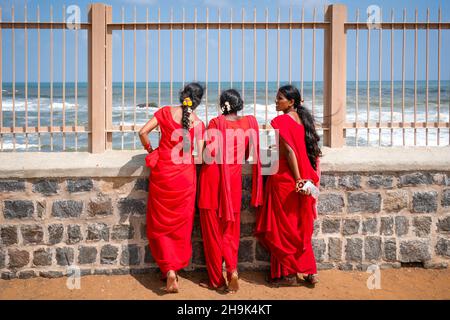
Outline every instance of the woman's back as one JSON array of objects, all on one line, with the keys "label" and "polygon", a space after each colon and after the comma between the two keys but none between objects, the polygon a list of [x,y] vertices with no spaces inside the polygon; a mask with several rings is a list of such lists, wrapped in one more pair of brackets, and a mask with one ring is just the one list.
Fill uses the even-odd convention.
[{"label": "woman's back", "polygon": [[[171,155],[173,148],[175,148],[182,142],[185,132],[181,123],[175,120],[174,115],[176,116],[176,107],[164,106],[153,115],[157,118],[161,133],[161,138],[159,148],[160,156],[164,153],[166,157]],[[204,127],[203,123],[199,120],[196,114],[194,117],[196,120],[193,125],[189,130],[190,146],[190,153],[192,154],[194,143],[193,144],[194,136],[200,138],[203,133]],[[175,130],[179,130],[175,134],[175,138],[178,134],[178,139],[173,139]]]}]

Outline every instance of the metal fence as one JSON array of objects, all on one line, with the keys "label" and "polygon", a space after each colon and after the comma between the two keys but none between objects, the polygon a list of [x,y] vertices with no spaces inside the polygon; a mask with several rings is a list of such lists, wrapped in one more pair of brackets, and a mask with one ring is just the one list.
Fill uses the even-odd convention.
[{"label": "metal fence", "polygon": [[[301,20],[294,21],[290,9],[288,22],[281,22],[279,9],[276,22],[269,21],[269,11],[265,10],[265,21],[258,21],[255,8],[253,12],[253,21],[246,21],[244,8],[241,12],[242,20],[222,22],[220,9],[217,13],[217,21],[209,21],[209,10],[205,8],[206,20],[199,23],[196,8],[192,21],[187,21],[183,9],[182,21],[175,22],[171,11],[169,22],[162,22],[159,9],[157,22],[149,22],[149,14],[147,9],[145,22],[138,22],[134,11],[134,22],[126,22],[123,8],[121,22],[112,22],[112,7],[98,3],[90,5],[88,22],[79,24],[75,30],[73,63],[75,78],[69,91],[66,87],[66,22],[53,22],[53,11],[50,22],[39,22],[39,9],[36,22],[15,22],[13,9],[11,22],[0,22],[0,147],[2,151],[16,150],[16,138],[23,139],[24,150],[41,151],[41,136],[49,137],[48,150],[86,150],[97,153],[112,149],[136,149],[136,132],[156,108],[166,104],[177,104],[176,92],[186,81],[197,80],[204,82],[206,90],[201,112],[203,120],[207,122],[218,113],[217,98],[222,89],[233,87],[240,91],[244,101],[251,101],[241,114],[253,114],[259,117],[261,129],[270,129],[271,112],[269,98],[281,83],[292,83],[299,86],[309,108],[318,121],[317,127],[323,137],[323,145],[335,148],[347,145],[371,145],[374,134],[378,136],[378,145],[394,145],[394,132],[401,130],[402,145],[406,145],[407,129],[413,129],[414,145],[419,145],[417,131],[423,129],[429,146],[429,132],[436,129],[437,145],[445,145],[440,136],[449,130],[448,109],[442,102],[450,93],[450,87],[445,98],[441,98],[447,88],[441,85],[441,61],[442,31],[450,29],[450,23],[441,22],[441,12],[438,22],[417,22],[406,22],[406,14],[403,22],[380,22],[378,30],[372,30],[371,24],[359,22],[359,12],[355,22],[347,22],[347,8],[342,5],[331,5],[324,8],[324,21],[316,21],[316,8],[311,22],[304,21],[304,8],[301,12]],[[423,121],[417,117],[417,35],[420,29],[426,31],[426,100]],[[408,108],[405,97],[405,43],[407,30],[415,34],[414,91],[413,122],[406,115]],[[436,116],[429,118],[429,30],[438,32],[438,58]],[[16,85],[15,32],[18,28],[24,30],[25,53],[24,60],[25,79],[19,121],[16,117]],[[32,29],[37,31],[37,87],[32,90],[36,99],[33,120],[28,119],[29,92],[28,77],[28,33]],[[40,30],[50,31],[50,83],[45,85],[47,103],[43,104],[41,100],[42,85],[40,79],[41,49]],[[62,32],[62,46],[57,52],[62,55],[62,82],[60,92],[61,109],[54,113],[54,29]],[[403,31],[402,73],[401,98],[395,96],[394,69],[394,30]],[[12,69],[12,82],[5,91],[2,76],[2,32],[11,31]],[[372,107],[374,103],[371,76],[371,35],[378,31],[379,81],[375,87],[378,94],[377,108]],[[79,32],[86,32],[88,68],[87,84],[78,84]],[[391,79],[388,87],[382,80],[382,40],[385,33],[390,33],[391,49],[390,63]],[[136,80],[138,56],[136,35],[139,31],[145,35],[145,83],[140,85]],[[359,38],[363,31],[367,35],[367,80],[362,89],[359,79]],[[356,49],[354,86],[347,82],[347,51]],[[269,79],[270,61],[275,58],[269,55],[269,47],[276,46],[276,82]],[[311,50],[311,81],[305,84],[305,50]],[[161,59],[170,59],[169,80],[166,84],[161,79]],[[182,82],[174,82],[174,53],[181,52],[179,56]],[[125,67],[127,59],[133,60],[133,82],[129,87],[125,80]],[[280,52],[282,32],[288,36],[288,60],[283,62]],[[85,101],[85,119],[79,119],[79,93],[82,89]],[[353,31],[356,37],[356,48],[347,48],[347,35]],[[216,55],[211,55],[210,32],[214,32],[214,37],[217,41]],[[288,79],[281,79],[279,66],[284,63],[288,69]],[[316,64],[322,64],[323,81],[316,81]],[[311,48],[304,47],[305,32],[311,32],[312,40]],[[225,60],[221,53],[225,36],[230,48]],[[150,71],[158,77],[154,83],[149,81],[149,65],[153,62],[156,67]],[[188,36],[193,42],[193,52],[186,53],[185,43]],[[28,136],[37,136],[36,148],[28,148]],[[161,50],[161,36],[169,39],[168,50]],[[211,67],[217,68],[217,82],[210,81]],[[226,67],[230,81],[225,84],[220,76]],[[269,32],[276,32],[277,46],[269,41]],[[113,72],[120,72],[122,82],[113,83]],[[113,54],[121,56],[121,66],[113,65]],[[188,61],[193,64],[192,76],[186,77]],[[11,106],[4,105],[3,94],[11,96]],[[60,147],[54,148],[53,136],[61,137]],[[240,78],[236,76],[235,61],[240,59]],[[126,34],[133,36],[132,45],[125,45]],[[120,41],[120,50],[113,50],[113,39]],[[293,42],[300,43],[300,52],[293,53]],[[365,93],[365,108],[360,108],[361,92]],[[317,41],[323,41],[323,53],[316,49]],[[382,100],[386,90],[390,92],[389,103]],[[150,50],[150,41],[157,41],[157,50]],[[203,49],[205,60],[198,61],[198,52]],[[70,91],[70,111],[66,107],[67,92]],[[241,51],[237,54],[232,46],[238,41]],[[257,43],[264,41],[264,52],[259,52]],[[252,40],[252,49],[249,53],[244,44]],[[395,119],[399,100],[401,119]],[[257,60],[265,62],[263,70],[258,69]],[[389,142],[382,142],[382,133],[387,133]],[[79,148],[78,135],[87,146]],[[253,68],[253,76],[248,78],[245,71]],[[264,74],[264,82],[257,81],[257,74]],[[7,138],[13,141],[9,147],[3,147]],[[65,143],[69,136],[73,139],[68,149]],[[200,63],[205,69],[201,76],[198,71]],[[46,120],[40,121],[43,111],[47,114]],[[132,137],[132,143],[126,143],[124,137]],[[293,60],[300,66],[295,71]],[[181,39],[174,44],[174,37]],[[252,63],[246,64],[248,56]],[[258,102],[265,108],[261,111]],[[205,37],[198,39],[201,32]],[[293,41],[294,32],[298,33]],[[293,74],[300,78],[294,79]]]},{"label": "metal fence", "polygon": [[[403,20],[399,22],[394,22],[394,10],[390,11],[391,18],[389,22],[378,21],[377,30],[372,30],[370,24],[360,21],[359,9],[356,13],[356,22],[345,23],[346,33],[355,32],[355,47],[348,50],[355,49],[355,101],[351,112],[347,104],[347,120],[344,127],[346,132],[352,131],[357,146],[359,131],[364,131],[366,143],[370,144],[372,136],[378,139],[378,145],[382,145],[382,130],[386,131],[387,144],[394,145],[394,132],[398,132],[399,144],[405,146],[408,136],[411,140],[411,145],[419,145],[418,133],[421,133],[421,145],[429,146],[432,141],[436,145],[449,145],[450,139],[449,129],[450,107],[450,82],[446,81],[445,86],[441,85],[442,66],[441,68],[443,30],[448,31],[450,23],[443,23],[441,8],[438,12],[438,22],[430,22],[430,10],[426,12],[426,22],[419,22],[417,8],[414,12],[414,22],[407,22],[407,10],[403,9]],[[365,102],[360,109],[359,52],[359,34],[365,31],[367,40],[366,51],[366,77],[364,86],[365,96]],[[434,84],[435,100],[433,113],[430,107],[430,31],[437,33],[437,48],[433,46],[434,57],[437,61],[437,80]],[[418,86],[418,51],[419,41],[418,36],[420,32],[424,33],[426,53],[422,61],[425,66],[425,79],[422,86]],[[382,81],[383,55],[383,35],[387,33],[389,40],[389,53],[388,57],[390,81]],[[406,60],[408,55],[413,57],[413,81],[407,85],[406,80]],[[370,79],[372,53],[378,60],[378,83],[374,83]],[[395,56],[400,56],[401,70],[401,83],[394,82],[394,74]],[[400,32],[401,54],[395,53],[395,31]],[[412,53],[407,51],[407,38],[408,30],[413,36],[414,49]],[[371,50],[371,37],[374,32],[377,37],[378,52]],[[371,85],[375,85],[377,98],[371,97]],[[406,99],[405,90],[412,91],[410,100]],[[446,129],[446,139],[442,139],[441,129]],[[433,141],[430,137],[430,132],[435,129]],[[450,76],[450,70],[446,70],[446,76]],[[418,96],[419,91],[423,94],[420,100]],[[383,95],[388,96],[383,102]],[[374,101],[376,110],[370,109],[374,107]],[[361,117],[361,108],[364,113]],[[443,98],[447,99],[445,105]],[[371,136],[371,131],[376,135]],[[419,105],[423,110],[418,109]],[[394,117],[395,112],[398,116]]]}]

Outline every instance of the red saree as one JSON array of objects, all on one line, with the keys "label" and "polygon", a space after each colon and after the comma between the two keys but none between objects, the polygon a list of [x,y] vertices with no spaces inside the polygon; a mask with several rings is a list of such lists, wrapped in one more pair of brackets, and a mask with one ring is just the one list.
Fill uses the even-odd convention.
[{"label": "red saree", "polygon": [[[272,279],[297,273],[313,274],[317,273],[316,264],[311,242],[313,231],[314,220],[316,216],[316,201],[313,197],[299,194],[295,192],[295,180],[286,158],[280,156],[279,163],[279,169],[277,173],[268,177],[266,184],[264,202],[257,215],[255,235],[262,244],[271,254],[271,275]],[[319,172],[313,169],[307,156],[304,127],[296,122],[291,116],[285,114],[272,119],[271,124],[274,129],[278,129],[280,137],[294,150],[297,160],[300,174],[302,178],[312,180],[316,186],[319,186]]]},{"label": "red saree", "polygon": [[[167,106],[160,109],[154,114],[161,130],[161,138],[158,150],[159,156],[155,166],[151,170],[149,182],[149,189],[147,211],[147,235],[152,256],[159,266],[164,278],[169,270],[175,271],[188,266],[192,251],[191,237],[195,208],[196,186],[196,170],[192,155],[194,136],[194,132],[197,139],[203,139],[204,125],[201,121],[193,128],[188,131],[191,143],[189,152],[183,153],[181,146],[182,136],[176,141],[172,141],[172,135],[175,130],[182,129],[182,125],[174,121],[171,112],[171,107]],[[183,164],[178,162],[179,158],[173,158],[178,153],[183,160]]]},{"label": "red saree", "polygon": [[[248,157],[250,150],[256,162],[252,167],[253,174],[252,179],[252,196],[251,205],[256,206],[262,205],[262,188],[261,165],[259,154],[259,134],[257,120],[252,116],[247,116],[237,121],[227,121],[223,115],[210,120],[206,152],[210,151],[211,156],[223,164],[212,163],[203,165],[200,173],[199,182],[200,191],[198,205],[200,209],[200,218],[207,269],[209,277],[209,286],[218,288],[226,284],[222,272],[222,261],[225,260],[228,277],[237,269],[239,241],[240,237],[240,214],[242,198],[242,159]],[[241,139],[234,140],[233,136],[227,136],[226,132],[227,128],[237,136],[244,134],[245,130],[252,129],[255,136],[245,135],[245,140]],[[215,128],[221,133],[221,140],[217,137],[213,138],[209,135]],[[233,138],[233,147],[223,151],[229,138]],[[218,151],[216,155],[213,145]],[[232,160],[231,165],[227,159]]]}]

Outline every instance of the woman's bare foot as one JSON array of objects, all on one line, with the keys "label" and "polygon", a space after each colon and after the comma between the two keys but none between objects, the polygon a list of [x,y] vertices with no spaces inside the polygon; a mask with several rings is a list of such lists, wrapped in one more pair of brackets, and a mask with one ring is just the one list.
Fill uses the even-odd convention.
[{"label": "woman's bare foot", "polygon": [[169,293],[178,293],[179,288],[178,287],[178,278],[175,271],[174,270],[170,270],[167,274],[166,291]]},{"label": "woman's bare foot", "polygon": [[239,289],[238,275],[237,271],[234,271],[231,276],[230,280],[228,284],[227,291],[229,293],[236,293]]}]

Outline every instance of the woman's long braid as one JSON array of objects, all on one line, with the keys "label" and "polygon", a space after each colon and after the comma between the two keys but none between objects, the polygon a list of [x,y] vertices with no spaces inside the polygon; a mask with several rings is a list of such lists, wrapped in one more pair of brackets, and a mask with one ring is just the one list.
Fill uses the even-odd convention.
[{"label": "woman's long braid", "polygon": [[183,151],[187,153],[190,149],[190,140],[189,136],[190,122],[190,112],[188,111],[188,107],[183,106],[182,111],[182,125],[184,130],[183,131]]},{"label": "woman's long braid", "polygon": [[313,117],[310,113],[305,107],[300,104],[296,109],[299,116],[302,120],[305,130],[305,139],[308,158],[314,170],[317,170],[316,159],[322,155],[321,151],[318,145],[318,141],[320,141],[320,138],[316,131]]}]

